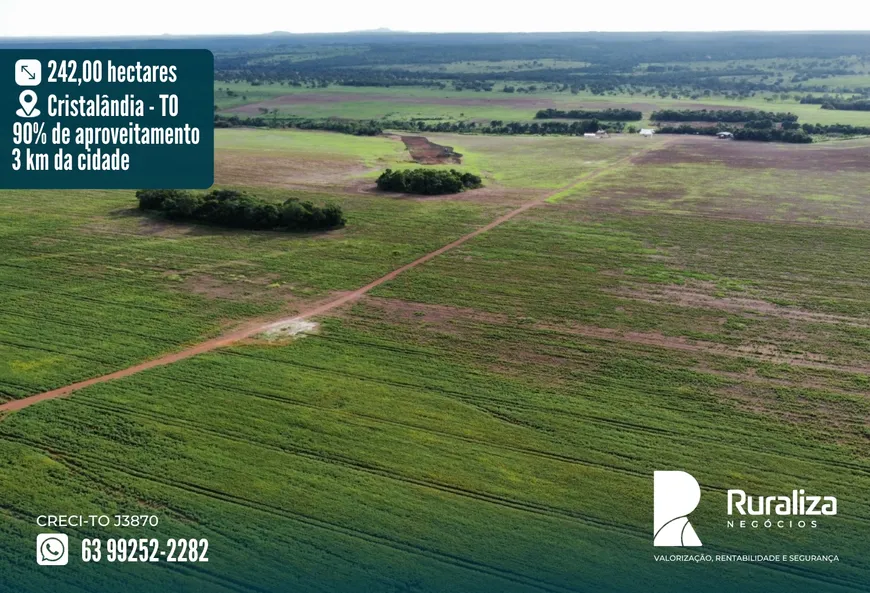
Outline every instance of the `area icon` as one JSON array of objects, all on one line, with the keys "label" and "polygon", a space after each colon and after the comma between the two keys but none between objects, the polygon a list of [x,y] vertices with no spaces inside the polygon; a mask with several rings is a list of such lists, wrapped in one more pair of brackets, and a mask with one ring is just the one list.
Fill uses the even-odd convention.
[{"label": "area icon", "polygon": [[15,67],[15,82],[20,86],[37,86],[41,83],[42,77],[41,61],[34,59],[21,59],[16,62]]}]

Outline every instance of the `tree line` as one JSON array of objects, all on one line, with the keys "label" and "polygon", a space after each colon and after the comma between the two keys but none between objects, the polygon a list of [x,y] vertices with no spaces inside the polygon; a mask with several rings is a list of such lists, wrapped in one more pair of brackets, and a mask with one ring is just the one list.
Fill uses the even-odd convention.
[{"label": "tree line", "polygon": [[375,136],[383,133],[383,127],[374,120],[350,120],[301,118],[270,116],[243,118],[236,116],[225,116],[215,114],[214,119],[214,128],[251,127],[291,128],[310,130],[324,130],[359,136]]},{"label": "tree line", "polygon": [[734,140],[744,140],[770,142],[797,143],[813,143],[813,138],[802,129],[770,128],[766,129],[750,128],[735,129],[733,133]]},{"label": "tree line", "polygon": [[870,135],[870,126],[856,126],[845,124],[835,124],[829,125],[804,123],[799,127],[808,134],[827,135],[840,135],[847,136]]},{"label": "tree line", "polygon": [[776,128],[772,127],[764,128],[734,128],[726,126],[708,127],[694,126],[687,124],[683,124],[676,126],[663,126],[658,128],[658,133],[665,134],[705,135],[714,136],[721,132],[731,132],[735,140],[793,143],[813,143],[812,137],[803,129]]},{"label": "tree line", "polygon": [[821,108],[828,110],[845,110],[866,111],[870,111],[870,100],[852,100],[850,101],[835,101],[822,104]]},{"label": "tree line", "polygon": [[667,109],[652,112],[650,119],[654,121],[687,122],[716,122],[739,123],[750,121],[768,120],[774,122],[797,122],[798,116],[792,113],[759,111],[755,110],[679,110]]},{"label": "tree line", "polygon": [[634,110],[618,108],[620,109],[586,110],[571,110],[565,111],[550,108],[538,111],[535,116],[536,119],[570,119],[591,120],[596,119],[610,121],[638,121],[642,119],[642,112]]},{"label": "tree line", "polygon": [[569,122],[548,121],[542,122],[505,122],[501,120],[492,120],[487,124],[467,121],[455,122],[439,122],[435,123],[422,121],[400,122],[403,127],[397,126],[388,126],[406,130],[409,125],[413,130],[426,132],[463,133],[474,133],[496,135],[582,135],[586,133],[594,133],[600,130],[605,130],[611,132],[621,132],[624,128],[624,122],[610,122],[603,124],[596,120],[580,120]]},{"label": "tree line", "polygon": [[471,173],[463,173],[453,169],[448,170],[438,169],[414,169],[398,170],[386,169],[377,180],[377,188],[386,191],[430,195],[453,194],[462,192],[468,189],[474,189],[482,187],[482,181],[480,177]]},{"label": "tree line", "polygon": [[169,219],[199,222],[221,226],[254,230],[270,230],[301,231],[324,230],[342,227],[347,223],[340,206],[333,204],[319,206],[292,197],[280,204],[233,190],[213,190],[205,194],[198,194],[180,190],[140,190],[135,193],[141,210],[160,212]]},{"label": "tree line", "polygon": [[473,133],[495,135],[581,135],[602,130],[613,133],[625,131],[625,122],[600,122],[596,120],[580,120],[569,122],[552,121],[534,122],[505,122],[501,120],[493,120],[488,123],[480,123],[472,121],[436,122],[421,120],[349,120],[293,118],[272,116],[243,118],[236,116],[215,115],[215,128],[244,127],[291,128],[311,130],[322,130],[361,136],[377,136],[387,129],[404,130],[424,132],[461,133]]},{"label": "tree line", "polygon": [[836,97],[832,97],[828,95],[818,96],[807,95],[799,101],[803,104],[820,104],[822,109],[831,110],[845,110],[870,111],[870,99],[856,98],[847,99]]}]

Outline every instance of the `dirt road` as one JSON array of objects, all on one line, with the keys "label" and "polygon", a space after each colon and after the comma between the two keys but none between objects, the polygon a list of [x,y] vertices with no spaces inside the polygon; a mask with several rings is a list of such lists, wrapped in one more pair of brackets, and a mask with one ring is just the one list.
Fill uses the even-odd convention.
[{"label": "dirt road", "polygon": [[[320,315],[357,300],[378,286],[395,278],[405,272],[427,262],[483,233],[487,232],[526,211],[544,203],[550,198],[633,160],[643,150],[633,153],[616,161],[608,166],[581,176],[565,186],[527,202],[481,227],[405,265],[400,267],[356,290],[302,311],[294,317],[263,322],[250,322],[228,333],[177,352],[169,354],[108,374],[65,386],[54,390],[24,398],[10,401],[0,405],[0,412],[20,410],[42,401],[66,396],[76,391],[93,385],[127,377],[152,368],[169,364],[236,343],[242,340],[262,333],[273,326],[302,320]],[[664,143],[657,143],[659,149]]]}]

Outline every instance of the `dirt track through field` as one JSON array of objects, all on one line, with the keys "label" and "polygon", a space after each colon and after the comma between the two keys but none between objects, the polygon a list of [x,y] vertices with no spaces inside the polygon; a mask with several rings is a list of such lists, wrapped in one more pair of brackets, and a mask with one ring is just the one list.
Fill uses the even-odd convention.
[{"label": "dirt track through field", "polygon": [[[0,404],[0,413],[22,409],[42,401],[67,396],[74,392],[97,384],[127,377],[152,368],[166,365],[233,344],[279,326],[324,314],[359,299],[375,288],[407,271],[427,262],[504,223],[532,208],[543,204],[550,198],[613,169],[633,161],[637,155],[653,147],[649,147],[630,154],[602,168],[580,176],[565,186],[527,202],[477,229],[355,290],[302,311],[293,317],[265,322],[249,322],[226,334],[200,343],[177,352],[169,354],[102,376],[96,377],[43,393]],[[668,142],[658,142],[653,146],[661,148]]]}]

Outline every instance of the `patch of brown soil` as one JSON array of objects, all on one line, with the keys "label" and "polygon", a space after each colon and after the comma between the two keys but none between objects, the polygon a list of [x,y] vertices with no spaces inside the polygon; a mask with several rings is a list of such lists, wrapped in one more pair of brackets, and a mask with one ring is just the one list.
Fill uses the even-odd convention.
[{"label": "patch of brown soil", "polygon": [[435,304],[428,304],[398,299],[374,297],[365,297],[363,302],[365,306],[378,310],[386,319],[394,321],[414,321],[429,324],[441,325],[456,321],[462,321],[473,320],[493,324],[504,324],[509,322],[509,317],[505,315],[484,312],[476,309]]},{"label": "patch of brown soil", "polygon": [[[412,199],[423,201],[464,201],[482,204],[496,205],[500,205],[508,207],[513,207],[521,204],[530,198],[530,192],[527,190],[521,190],[504,188],[496,185],[488,185],[488,186],[470,191],[462,192],[458,194],[450,194],[434,196],[414,196]],[[543,208],[548,205],[542,205]]]},{"label": "patch of brown soil", "polygon": [[790,424],[810,426],[830,435],[841,444],[858,443],[866,447],[866,431],[870,424],[866,421],[867,415],[854,408],[854,403],[848,400],[855,395],[847,395],[843,401],[825,400],[800,396],[794,401],[785,400],[776,392],[775,388],[758,383],[739,383],[718,391],[721,395],[735,401],[739,407],[750,412],[765,415]]},{"label": "patch of brown soil", "polygon": [[794,366],[865,374],[870,373],[870,366],[837,365],[826,361],[823,356],[811,353],[794,353],[782,352],[774,344],[747,344],[734,348],[722,344],[691,339],[679,336],[668,336],[655,332],[634,332],[588,326],[569,326],[565,327],[541,325],[537,327],[598,339],[617,341],[670,349],[714,355],[753,359],[776,364],[786,364]]},{"label": "patch of brown soil", "polygon": [[258,278],[248,278],[237,280],[226,280],[207,274],[198,273],[188,275],[183,279],[181,287],[186,291],[212,299],[230,299],[236,301],[242,301],[261,300],[265,297],[277,298],[286,301],[293,299],[293,291],[287,286],[279,286],[275,284],[276,275],[271,275]]},{"label": "patch of brown soil", "polygon": [[[557,324],[536,322],[524,326],[532,329],[579,336],[600,340],[613,341],[720,356],[755,359],[760,361],[811,368],[861,373],[870,373],[870,366],[847,366],[830,363],[821,355],[810,353],[796,353],[784,352],[772,344],[747,344],[735,347],[678,336],[669,336],[656,332],[638,332],[576,324]],[[438,325],[440,330],[455,331],[450,327],[465,320],[504,325],[513,323],[508,316],[491,314],[472,309],[415,303],[391,299],[379,299],[367,298],[366,302],[384,311],[389,319],[419,319],[429,323]]]},{"label": "patch of brown soil", "polygon": [[799,321],[848,325],[856,327],[870,328],[870,322],[860,318],[821,313],[777,305],[763,300],[739,297],[718,297],[686,287],[666,287],[655,290],[637,289],[619,291],[617,295],[647,302],[664,303],[686,307],[722,310],[730,312],[752,312],[764,315]]},{"label": "patch of brown soil", "polygon": [[[135,207],[113,211],[110,218],[94,218],[94,221],[80,226],[79,230],[84,233],[111,236],[121,240],[125,237],[131,237],[154,236],[168,238],[230,234],[235,231],[213,226],[164,219],[158,213],[144,212]],[[119,219],[124,223],[119,225]]]},{"label": "patch of brown soil", "polygon": [[[412,330],[416,339],[425,344],[431,337],[437,341],[440,337],[449,336],[453,339],[467,338],[470,331],[485,331],[488,326],[512,326],[522,322],[507,315],[487,312],[472,308],[422,303],[390,298],[366,297],[361,303],[363,312],[355,311],[353,316],[347,315],[353,320],[373,315],[379,320],[385,320],[392,324],[400,324]],[[487,366],[490,370],[506,375],[519,376],[527,372],[528,368],[516,363],[530,364],[540,368],[569,365],[571,361],[565,357],[529,349],[512,347],[505,349],[494,346],[487,353],[490,359]]]},{"label": "patch of brown soil", "polygon": [[867,172],[870,161],[870,144],[852,144],[788,145],[758,142],[721,140],[716,138],[689,136],[678,136],[666,149],[645,152],[635,164],[668,165],[683,163],[709,163],[714,162],[733,168],[758,169],[769,168],[776,169],[825,172],[850,171]]},{"label": "patch of brown soil", "polygon": [[347,184],[348,180],[365,172],[365,166],[358,162],[350,159],[319,160],[302,158],[295,154],[277,155],[273,153],[242,150],[221,150],[215,152],[215,183],[219,184],[306,189],[338,188]]},{"label": "patch of brown soil", "polygon": [[400,136],[402,140],[414,161],[420,164],[461,164],[461,160],[462,154],[455,152],[452,147],[439,145],[432,142],[426,138],[421,136]]},{"label": "patch of brown soil", "polygon": [[794,379],[782,378],[777,378],[759,375],[756,368],[749,368],[742,372],[726,371],[714,368],[700,362],[695,368],[698,372],[719,376],[736,382],[745,384],[754,383],[759,385],[778,386],[793,388],[812,388],[826,391],[833,394],[848,396],[863,396],[864,392],[849,391],[834,383],[824,374],[826,370],[820,370],[816,372],[808,371],[802,372],[799,377]]},{"label": "patch of brown soil", "polygon": [[185,229],[174,221],[170,222],[150,217],[142,216],[138,222],[136,234],[146,236],[180,236],[185,234]]}]

